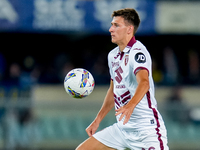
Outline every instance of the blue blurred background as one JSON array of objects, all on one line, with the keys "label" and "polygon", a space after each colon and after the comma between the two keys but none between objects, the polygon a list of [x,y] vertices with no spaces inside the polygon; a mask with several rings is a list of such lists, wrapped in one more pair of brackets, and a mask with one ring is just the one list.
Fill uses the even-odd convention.
[{"label": "blue blurred background", "polygon": [[[138,12],[141,18],[141,24],[135,38],[141,41],[147,48],[152,56],[153,64],[153,76],[156,87],[156,98],[158,102],[158,108],[162,114],[165,121],[168,132],[169,146],[171,150],[195,150],[200,149],[200,53],[199,38],[200,40],[200,1],[178,0],[106,0],[0,0],[0,43],[1,47],[0,52],[0,149],[34,149],[38,150],[47,149],[73,149],[80,143],[88,137],[84,129],[92,122],[101,106],[109,85],[110,78],[107,65],[107,53],[117,45],[111,44],[111,39],[108,30],[110,26],[112,12],[115,10],[128,7],[135,8]],[[73,99],[67,95],[63,87],[64,76],[73,68],[84,68],[88,70],[93,74],[96,85],[92,94],[86,98],[79,100]],[[112,110],[101,124],[99,130],[115,122],[114,111]]]}]

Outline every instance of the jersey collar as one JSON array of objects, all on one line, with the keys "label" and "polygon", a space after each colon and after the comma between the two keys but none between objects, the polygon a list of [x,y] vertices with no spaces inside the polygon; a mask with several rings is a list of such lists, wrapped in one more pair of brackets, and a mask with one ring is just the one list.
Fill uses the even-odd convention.
[{"label": "jersey collar", "polygon": [[136,42],[135,36],[133,36],[123,51],[124,52],[129,52],[132,47]]},{"label": "jersey collar", "polygon": [[136,41],[135,36],[133,36],[123,51],[122,53],[119,49],[119,51],[116,57],[113,58],[117,59],[120,55],[120,59],[121,61],[124,55],[124,53],[129,52],[132,47],[134,44],[135,42],[136,44]]}]

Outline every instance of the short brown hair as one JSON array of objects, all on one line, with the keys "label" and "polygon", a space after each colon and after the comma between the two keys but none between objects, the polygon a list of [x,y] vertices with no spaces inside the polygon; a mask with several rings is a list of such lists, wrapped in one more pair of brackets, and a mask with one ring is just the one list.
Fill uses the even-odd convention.
[{"label": "short brown hair", "polygon": [[138,28],[140,23],[140,19],[138,14],[136,10],[131,8],[127,8],[123,9],[117,10],[112,13],[112,18],[118,16],[120,16],[124,18],[124,20],[125,20],[129,23],[134,26],[134,34],[135,34]]}]

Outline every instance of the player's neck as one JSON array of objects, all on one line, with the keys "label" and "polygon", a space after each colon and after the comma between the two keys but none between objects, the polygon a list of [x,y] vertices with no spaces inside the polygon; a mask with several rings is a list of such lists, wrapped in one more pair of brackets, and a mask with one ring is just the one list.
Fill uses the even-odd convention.
[{"label": "player's neck", "polygon": [[128,37],[124,39],[121,43],[118,44],[120,51],[123,52],[123,51],[128,44],[130,40],[131,40],[133,36],[132,37]]},{"label": "player's neck", "polygon": [[120,44],[122,45],[118,45],[119,47],[119,49],[122,53],[125,48],[127,46],[123,44],[124,45]]}]

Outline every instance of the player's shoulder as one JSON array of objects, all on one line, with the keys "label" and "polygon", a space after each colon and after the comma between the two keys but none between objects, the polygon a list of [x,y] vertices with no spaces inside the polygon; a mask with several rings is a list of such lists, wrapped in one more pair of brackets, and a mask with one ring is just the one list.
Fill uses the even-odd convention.
[{"label": "player's shoulder", "polygon": [[108,57],[115,55],[119,52],[119,47],[118,46],[113,49],[108,53]]},{"label": "player's shoulder", "polygon": [[143,53],[149,55],[150,55],[147,49],[144,45],[145,44],[143,44],[139,41],[137,40],[135,44],[132,46],[131,50],[131,54],[135,55],[135,54],[139,53]]},{"label": "player's shoulder", "polygon": [[138,63],[142,63],[151,62],[151,58],[150,54],[145,46],[139,41],[137,41],[133,46],[130,51],[130,54],[129,54],[131,58],[135,58],[130,60],[135,61]]},{"label": "player's shoulder", "polygon": [[144,44],[137,40],[135,44],[133,45],[132,50],[138,51],[136,50],[143,51],[147,51],[147,49],[144,45]]}]

